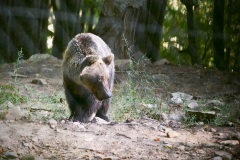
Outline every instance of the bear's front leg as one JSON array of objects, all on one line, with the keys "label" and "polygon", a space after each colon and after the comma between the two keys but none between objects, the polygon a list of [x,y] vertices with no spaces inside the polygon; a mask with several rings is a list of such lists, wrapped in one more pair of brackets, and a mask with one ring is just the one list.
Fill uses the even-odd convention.
[{"label": "bear's front leg", "polygon": [[98,109],[96,116],[103,119],[108,122],[110,121],[107,115],[108,110],[110,105],[111,100],[109,99],[104,100],[102,101],[102,105],[101,108]]},{"label": "bear's front leg", "polygon": [[75,115],[73,117],[73,121],[75,122],[79,122],[77,121],[87,123],[92,121],[96,115],[96,112],[91,111],[90,109],[85,109],[87,110],[83,109],[83,108],[82,106],[78,106],[77,108],[76,106]]}]

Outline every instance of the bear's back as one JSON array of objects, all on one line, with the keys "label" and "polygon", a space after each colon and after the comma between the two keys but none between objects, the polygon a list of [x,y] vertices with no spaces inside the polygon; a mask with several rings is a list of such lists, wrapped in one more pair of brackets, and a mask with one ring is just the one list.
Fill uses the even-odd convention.
[{"label": "bear's back", "polygon": [[[85,56],[89,55],[96,54],[102,57],[108,56],[108,55],[112,54],[111,51],[111,50],[103,40],[99,37],[91,33],[82,33],[75,36],[74,39],[76,42],[78,46],[81,51]],[[90,49],[95,52],[89,52],[89,48]]]}]

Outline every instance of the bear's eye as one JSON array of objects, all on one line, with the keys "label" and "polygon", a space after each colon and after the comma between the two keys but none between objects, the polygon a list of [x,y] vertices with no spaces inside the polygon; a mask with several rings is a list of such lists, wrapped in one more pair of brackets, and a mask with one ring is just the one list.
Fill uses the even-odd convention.
[{"label": "bear's eye", "polygon": [[103,76],[99,76],[99,80],[98,78],[99,81],[103,81],[104,77]]}]

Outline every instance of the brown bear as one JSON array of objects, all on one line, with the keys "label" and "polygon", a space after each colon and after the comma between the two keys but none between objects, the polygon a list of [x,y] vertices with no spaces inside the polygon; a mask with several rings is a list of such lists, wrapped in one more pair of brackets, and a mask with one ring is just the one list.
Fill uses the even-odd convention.
[{"label": "brown bear", "polygon": [[62,72],[63,70],[63,83],[65,91],[66,98],[71,114],[69,118],[70,120],[84,122],[88,122],[92,121],[95,116],[99,117],[109,122],[109,119],[106,114],[109,108],[112,95],[113,84],[114,78],[114,56],[110,49],[104,41],[99,37],[93,34],[89,33],[82,33],[75,36],[69,43],[63,55]]}]

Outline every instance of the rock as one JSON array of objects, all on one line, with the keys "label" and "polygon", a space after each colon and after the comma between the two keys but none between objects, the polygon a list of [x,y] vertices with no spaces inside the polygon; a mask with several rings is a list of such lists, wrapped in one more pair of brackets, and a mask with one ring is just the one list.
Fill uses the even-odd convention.
[{"label": "rock", "polygon": [[212,100],[208,101],[207,105],[214,106],[223,106],[224,104],[224,103],[218,100]]},{"label": "rock", "polygon": [[219,156],[215,156],[217,157],[214,157],[210,160],[221,160],[223,159]]},{"label": "rock", "polygon": [[192,100],[193,96],[190,95],[182,92],[174,92],[176,93],[171,93],[172,98],[175,99],[179,98],[180,99],[185,102],[190,102]]},{"label": "rock", "polygon": [[180,112],[176,112],[168,115],[168,119],[174,121],[179,121],[183,120],[184,116],[184,113]]},{"label": "rock", "polygon": [[183,104],[183,100],[181,98],[177,97],[174,97],[170,99],[170,102],[174,104]]},{"label": "rock", "polygon": [[168,131],[166,135],[168,138],[175,138],[179,136],[179,133],[175,131]]},{"label": "rock", "polygon": [[77,132],[81,132],[85,131],[85,127],[79,122],[73,122],[73,130]]},{"label": "rock", "polygon": [[165,65],[170,64],[168,60],[165,58],[163,59],[162,59],[153,63],[153,65]]},{"label": "rock", "polygon": [[41,118],[46,117],[50,117],[49,114],[50,116],[50,112],[43,110],[37,110],[35,113],[36,116]]},{"label": "rock", "polygon": [[101,118],[97,117],[93,118],[96,120],[94,122],[98,124],[108,124],[110,123]]},{"label": "rock", "polygon": [[223,140],[225,141],[221,141],[220,144],[227,145],[232,145],[230,146],[235,145],[239,145],[239,141],[237,140]]},{"label": "rock", "polygon": [[182,146],[178,146],[177,149],[181,151],[184,151],[185,150],[185,146],[181,145]]},{"label": "rock", "polygon": [[61,120],[61,124],[65,124],[67,122],[65,120]]},{"label": "rock", "polygon": [[9,109],[5,117],[6,120],[17,120],[21,119],[24,115],[23,111],[21,110],[19,106],[15,106],[15,107]]},{"label": "rock", "polygon": [[210,128],[210,132],[211,132],[215,133],[216,131],[216,129],[212,128]]},{"label": "rock", "polygon": [[54,119],[50,119],[48,122],[48,123],[50,126],[50,128],[55,129],[57,126],[57,121]]},{"label": "rock", "polygon": [[216,117],[217,116],[215,112],[213,111],[206,112],[202,111],[188,110],[186,112],[186,116],[189,117],[195,117],[195,120],[198,121],[208,122],[213,121]]},{"label": "rock", "polygon": [[33,79],[31,83],[34,84],[43,85],[47,85],[47,84],[46,80],[42,79],[34,78],[36,79]]},{"label": "rock", "polygon": [[196,102],[191,102],[186,106],[189,108],[194,110],[195,109],[199,107],[198,103]]},{"label": "rock", "polygon": [[129,59],[117,59],[119,60],[115,60],[115,67],[116,71],[127,71],[131,69],[132,61]]},{"label": "rock", "polygon": [[59,60],[55,57],[49,54],[35,54],[31,56],[28,60],[28,62],[44,62],[49,61],[52,62],[57,61]]},{"label": "rock", "polygon": [[216,151],[214,152],[216,156],[219,156],[223,158],[223,159],[230,160],[232,159],[232,154],[229,153],[224,151]]},{"label": "rock", "polygon": [[168,114],[164,113],[161,113],[160,118],[161,116],[161,119],[165,121],[168,120]]},{"label": "rock", "polygon": [[18,158],[18,157],[17,153],[13,152],[7,152],[3,155],[7,158],[5,159],[14,159]]},{"label": "rock", "polygon": [[7,101],[7,104],[6,104],[8,108],[13,108],[15,106],[9,101]]}]

